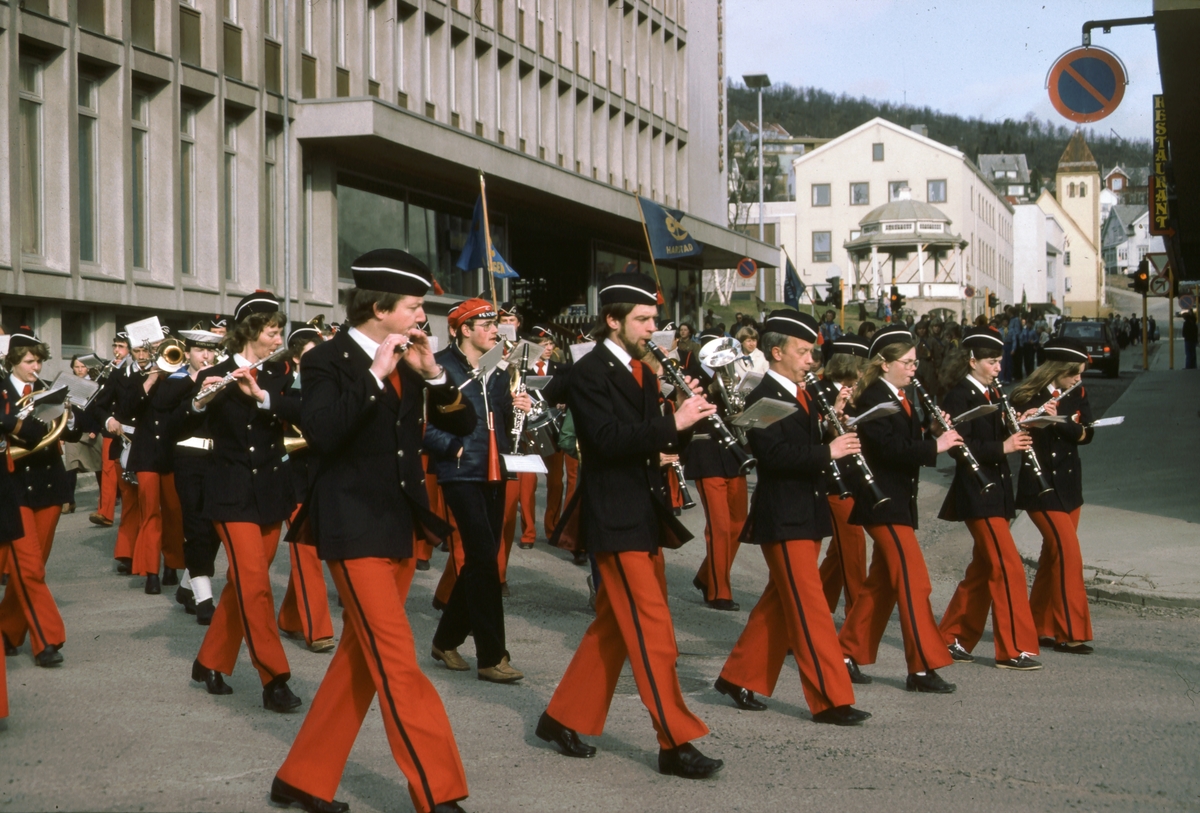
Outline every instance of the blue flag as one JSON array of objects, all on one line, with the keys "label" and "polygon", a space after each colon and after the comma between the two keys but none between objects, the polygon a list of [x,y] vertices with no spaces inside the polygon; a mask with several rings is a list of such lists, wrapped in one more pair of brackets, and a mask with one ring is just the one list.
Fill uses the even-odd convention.
[{"label": "blue flag", "polygon": [[638,196],[653,255],[656,260],[676,259],[699,254],[703,251],[703,245],[691,237],[681,223],[685,213],[681,210],[665,208],[646,198]]},{"label": "blue flag", "polygon": [[784,301],[787,306],[798,310],[800,298],[805,292],[806,288],[805,284],[800,278],[789,257],[785,260],[785,274]]},{"label": "blue flag", "polygon": [[[475,206],[470,234],[460,254],[456,267],[464,271],[471,271],[484,268],[489,263],[485,262],[487,243],[484,233],[483,206],[482,197],[478,197]],[[497,251],[493,242],[492,246],[490,267],[497,279],[519,279],[518,275]]]}]

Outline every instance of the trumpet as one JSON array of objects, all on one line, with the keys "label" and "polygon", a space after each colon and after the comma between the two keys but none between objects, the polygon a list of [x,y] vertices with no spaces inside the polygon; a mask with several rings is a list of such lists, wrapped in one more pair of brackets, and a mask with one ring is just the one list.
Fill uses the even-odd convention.
[{"label": "trumpet", "polygon": [[[716,413],[705,419],[711,424],[718,442],[734,455],[738,462],[739,475],[747,473],[755,467],[756,461],[739,443],[723,420]],[[647,342],[647,347],[660,363],[665,377],[687,398],[696,397],[678,366],[672,366],[663,350],[651,340]]]},{"label": "trumpet", "polygon": [[[219,392],[237,380],[232,371],[217,381],[202,387],[193,397],[193,402],[203,400]],[[282,346],[265,358],[250,366],[250,369],[260,369],[266,364],[283,358],[289,352],[286,344]]]},{"label": "trumpet", "polygon": [[[839,436],[846,434],[848,431],[837,417],[836,413],[822,391],[814,374],[810,372],[805,374],[806,389],[811,392],[826,420],[830,422]],[[852,456],[874,500],[873,508],[878,508],[891,500],[877,483],[864,456],[860,453]],[[841,474],[836,461],[831,461],[831,471],[835,482],[843,498],[852,495],[842,479]]]},{"label": "trumpet", "polygon": [[[986,474],[969,448],[964,444],[958,448],[962,450],[956,455],[951,450],[951,455],[968,466],[977,480],[983,492],[987,492],[996,486]],[[937,409],[932,400],[918,379],[913,377],[912,385],[926,412],[946,431],[953,431],[953,425],[943,417],[941,411]]]},{"label": "trumpet", "polygon": [[[1038,485],[1038,494],[1041,496],[1054,490],[1053,486],[1045,475],[1035,451],[1032,447],[1023,451],[1024,464],[1030,467]],[[994,387],[993,391],[1003,407],[1011,430],[1014,434],[1022,431],[1017,414],[1011,405],[1008,399],[1000,389]]]}]

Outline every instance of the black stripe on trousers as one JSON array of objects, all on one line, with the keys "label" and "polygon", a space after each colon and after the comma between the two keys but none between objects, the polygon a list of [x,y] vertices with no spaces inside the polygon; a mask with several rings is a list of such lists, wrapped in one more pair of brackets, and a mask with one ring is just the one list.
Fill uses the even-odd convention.
[{"label": "black stripe on trousers", "polygon": [[995,532],[990,523],[990,518],[986,518],[985,523],[995,548],[1002,577],[1008,606],[1008,612],[1012,643],[1017,646],[1017,635],[1012,600],[1012,594],[1000,544]]},{"label": "black stripe on trousers", "polygon": [[709,600],[709,590],[712,590],[714,597],[717,592],[717,576],[715,566],[715,527],[711,519],[710,508],[705,488],[701,480],[696,479],[697,490],[700,494],[702,506],[705,512],[707,529],[707,554],[706,559],[709,566],[709,583],[704,591],[705,601]]},{"label": "black stripe on trousers", "polygon": [[[44,648],[49,645],[41,628],[40,620],[37,615],[34,603],[30,597],[26,584],[26,581],[21,572],[19,563],[15,550],[11,550],[13,569],[15,576],[20,584],[21,594],[25,597],[23,602],[28,609],[29,614],[33,622],[33,628],[35,628]],[[37,541],[35,530],[34,540]]]},{"label": "black stripe on trousers", "polygon": [[272,679],[278,677],[267,668],[257,656],[246,611],[244,598],[242,592],[242,581],[235,553],[233,539],[226,524],[223,520],[220,524],[227,541],[227,552],[231,567],[235,575],[233,581],[237,597],[238,611],[241,619],[247,647],[253,663],[256,668],[262,668],[270,674]]},{"label": "black stripe on trousers", "polygon": [[1060,590],[1062,594],[1062,603],[1064,615],[1066,621],[1068,640],[1074,641],[1073,625],[1071,619],[1066,583],[1065,568],[1065,560],[1062,541],[1057,528],[1048,511],[1042,510],[1042,514],[1053,533],[1058,553],[1060,577]]},{"label": "black stripe on trousers", "polygon": [[818,656],[809,631],[803,605],[801,601],[796,583],[786,542],[780,542],[780,546],[786,567],[789,586],[800,619],[801,625],[817,677],[821,693],[828,699],[823,674]]},{"label": "black stripe on trousers", "polygon": [[[831,515],[833,531],[832,536],[831,546],[836,546],[838,553],[838,564],[842,579],[842,589],[839,593],[844,591],[846,599],[846,607],[845,611],[848,615],[850,603],[849,596],[848,580],[846,571],[845,554],[842,543],[842,539],[837,518],[833,516],[831,510]],[[831,608],[831,614],[836,608],[836,600],[835,607]],[[827,550],[826,557],[830,555]]]},{"label": "black stripe on trousers", "polygon": [[904,592],[915,644],[926,672],[931,671],[924,653],[920,638],[918,625],[912,600],[907,561],[903,551],[903,547],[892,525],[888,523],[887,528],[895,543],[901,567],[901,576],[904,582]]},{"label": "black stripe on trousers", "polygon": [[311,645],[313,641],[314,630],[311,609],[308,599],[307,590],[302,563],[299,557],[297,543],[293,542],[291,546],[292,561],[296,563],[299,585],[294,587],[294,592],[298,593],[298,600],[302,602],[304,609],[304,615],[307,622],[305,633],[306,640]]},{"label": "black stripe on trousers", "polygon": [[416,750],[406,731],[398,713],[386,671],[378,649],[375,637],[344,562],[340,561],[329,561],[330,567],[336,565],[341,568],[358,616],[366,633],[371,652],[379,672],[383,695],[386,699],[394,722],[418,773],[428,807],[431,811],[436,805],[427,776]]},{"label": "black stripe on trousers", "polygon": [[632,621],[637,635],[640,652],[663,732],[673,748],[678,747],[674,738],[671,734],[665,716],[665,712],[651,666],[637,609],[631,589],[618,553],[612,553],[613,559],[623,583],[624,590],[629,602]]}]

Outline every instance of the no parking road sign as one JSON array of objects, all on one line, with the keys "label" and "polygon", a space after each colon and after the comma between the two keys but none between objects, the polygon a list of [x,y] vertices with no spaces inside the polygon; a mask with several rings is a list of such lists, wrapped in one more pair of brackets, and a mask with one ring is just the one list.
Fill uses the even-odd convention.
[{"label": "no parking road sign", "polygon": [[1116,55],[1105,49],[1093,46],[1070,49],[1053,64],[1047,77],[1047,86],[1052,104],[1061,115],[1077,123],[1090,123],[1105,118],[1116,110],[1122,100],[1128,79],[1124,66]]},{"label": "no parking road sign", "polygon": [[739,263],[737,267],[737,273],[744,279],[752,279],[756,276],[757,270],[757,266],[754,260],[750,258],[743,258]]}]

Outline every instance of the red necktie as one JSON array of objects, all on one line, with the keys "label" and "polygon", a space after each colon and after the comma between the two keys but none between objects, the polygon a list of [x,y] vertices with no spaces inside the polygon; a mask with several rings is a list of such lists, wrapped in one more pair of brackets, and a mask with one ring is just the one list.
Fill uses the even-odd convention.
[{"label": "red necktie", "polygon": [[643,363],[636,359],[632,359],[630,363],[631,371],[640,388],[643,384]]},{"label": "red necktie", "polygon": [[544,376],[544,362],[539,360],[537,363],[537,376]]},{"label": "red necktie", "polygon": [[803,407],[807,414],[809,411],[809,400],[808,395],[802,385],[797,384],[796,391],[796,398],[801,407]]},{"label": "red necktie", "polygon": [[897,395],[907,416],[911,418],[912,416],[912,408],[907,398],[906,398],[903,390],[898,390]]},{"label": "red necktie", "polygon": [[402,394],[402,390],[401,379],[398,368],[392,371],[388,376],[388,380],[399,398]]},{"label": "red necktie", "polygon": [[1056,389],[1052,389],[1052,398],[1056,398],[1060,397],[1061,393],[1060,390]]},{"label": "red necktie", "polygon": [[992,399],[990,390],[986,390],[984,391],[985,397],[990,404],[992,400]]},{"label": "red necktie", "polygon": [[28,383],[25,384],[23,389],[22,396],[26,396],[32,393],[32,384]]},{"label": "red necktie", "polygon": [[249,374],[252,379],[257,383],[257,379],[259,370],[255,367],[251,367],[249,370]]}]

